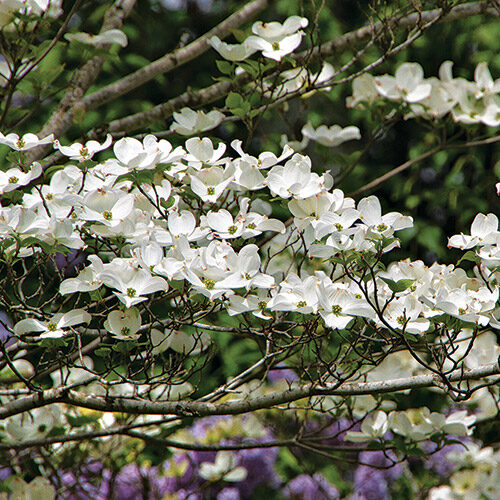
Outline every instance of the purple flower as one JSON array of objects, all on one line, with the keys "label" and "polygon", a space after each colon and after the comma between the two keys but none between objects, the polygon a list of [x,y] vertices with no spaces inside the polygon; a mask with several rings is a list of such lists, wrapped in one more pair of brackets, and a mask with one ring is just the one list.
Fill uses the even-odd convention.
[{"label": "purple flower", "polygon": [[334,500],[339,498],[339,494],[336,488],[328,482],[324,476],[316,472],[312,477],[310,475],[302,474],[298,476],[288,483],[284,490],[284,498],[291,500]]},{"label": "purple flower", "polygon": [[4,311],[0,311],[0,341],[4,342],[8,340],[11,335],[7,328],[7,327],[11,328],[12,324],[8,316]]},{"label": "purple flower", "polygon": [[[433,471],[441,477],[446,477],[450,475],[452,471],[456,468],[456,464],[447,460],[447,454],[451,452],[464,452],[465,450],[464,446],[458,443],[454,444],[446,445],[441,449],[436,452],[437,444],[429,441],[429,442],[422,443],[422,447],[428,454],[428,455],[424,463],[425,468]],[[465,443],[470,442],[470,438],[458,437],[454,438]]]},{"label": "purple flower", "polygon": [[201,420],[196,421],[190,429],[190,433],[195,439],[200,440],[206,437],[208,431],[216,426],[220,421],[225,420],[229,420],[234,417],[227,415],[225,416],[215,416],[207,417]]},{"label": "purple flower", "polygon": [[[275,489],[279,484],[279,478],[274,468],[278,452],[278,448],[256,448],[254,449],[249,449],[236,452],[237,460],[238,465],[244,467],[248,472],[247,478],[243,481],[235,485],[240,492],[243,498],[249,498],[258,485],[266,485]],[[273,438],[266,437],[266,441]]]},{"label": "purple flower", "polygon": [[351,500],[389,500],[390,498],[388,484],[383,471],[366,465],[361,465],[357,467],[354,476],[354,494],[351,498]]},{"label": "purple flower", "polygon": [[9,477],[12,475],[12,470],[9,468],[4,466],[0,466],[0,481],[4,481]]},{"label": "purple flower", "polygon": [[77,267],[84,262],[86,258],[85,254],[78,250],[74,250],[66,255],[62,253],[56,253],[54,258],[57,268],[62,272],[64,277],[69,277],[75,274]]},{"label": "purple flower", "polygon": [[56,483],[60,483],[62,487],[62,494],[58,496],[58,500],[80,500],[83,498],[91,498],[94,500],[106,500],[109,498],[111,473],[108,469],[104,469],[100,462],[95,461],[82,465],[77,476],[71,472],[61,472]]},{"label": "purple flower", "polygon": [[329,425],[321,429],[321,435],[326,437],[325,438],[324,444],[328,444],[335,445],[345,444],[344,439],[347,431],[355,431],[360,430],[360,423],[353,424],[353,422],[345,418],[340,418]]},{"label": "purple flower", "polygon": [[291,383],[298,380],[298,377],[294,371],[285,367],[284,365],[278,365],[279,369],[273,369],[268,372],[268,378],[271,383],[275,383],[281,380],[284,380]]},{"label": "purple flower", "polygon": [[218,495],[217,496],[217,500],[240,500],[240,494],[238,489],[234,487],[228,487],[223,489],[222,489]]},{"label": "purple flower", "polygon": [[[215,457],[215,452],[191,452],[187,453],[175,453],[172,459],[177,467],[186,462],[187,466],[185,473],[181,477],[177,476],[173,477],[169,475],[168,471],[170,467],[170,462],[163,463],[165,477],[162,485],[163,493],[177,493],[179,500],[188,497],[192,500],[197,496],[188,496],[199,490],[203,482],[197,473],[199,464],[204,461],[214,461]],[[201,458],[200,453],[209,453],[213,459],[206,460]]]},{"label": "purple flower", "polygon": [[401,464],[397,462],[397,458],[391,450],[385,452],[381,451],[369,451],[360,453],[359,458],[360,462],[368,466],[379,467],[385,479],[390,483],[394,482],[397,479],[403,474],[403,469]]}]

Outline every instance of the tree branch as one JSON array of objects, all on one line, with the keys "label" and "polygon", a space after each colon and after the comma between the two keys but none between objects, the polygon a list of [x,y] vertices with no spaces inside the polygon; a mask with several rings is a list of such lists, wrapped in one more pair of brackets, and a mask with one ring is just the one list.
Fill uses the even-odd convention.
[{"label": "tree branch", "polygon": [[[314,396],[349,396],[382,394],[417,388],[432,387],[442,388],[442,379],[434,374],[427,374],[404,378],[373,382],[347,383],[339,387],[339,383],[332,383],[321,386],[313,383],[279,392],[243,400],[215,403],[196,401],[173,401],[157,402],[124,398],[111,399],[93,394],[89,395],[66,389],[49,389],[6,404],[0,408],[0,419],[57,402],[104,412],[121,412],[131,414],[148,414],[175,415],[188,417],[199,416],[242,414],[292,402]],[[469,370],[457,369],[446,378],[450,382],[475,380],[494,375],[500,375],[500,368],[497,362]]]},{"label": "tree branch", "polygon": [[203,35],[186,46],[179,48],[129,75],[87,96],[82,100],[81,105],[84,109],[93,109],[109,101],[127,93],[162,74],[167,73],[189,62],[211,48],[207,41],[213,36],[217,36],[222,39],[230,35],[230,30],[238,27],[245,22],[267,7],[271,0],[253,0]]},{"label": "tree branch", "polygon": [[[105,61],[104,57],[99,56],[91,59],[84,64],[75,74],[58,106],[39,133],[40,138],[52,134],[59,138],[73,123],[73,111],[79,107],[79,103],[99,74],[102,67]],[[100,33],[113,29],[117,29],[121,28],[125,19],[129,15],[135,4],[136,0],[116,0],[112,7],[106,12]],[[33,161],[40,158],[49,151],[53,145],[49,144],[30,150],[27,156],[29,161]],[[102,44],[99,48],[105,49],[110,47],[110,44]]]},{"label": "tree branch", "polygon": [[458,149],[495,143],[500,141],[500,135],[482,140],[471,141],[461,144],[447,144],[438,146],[431,150],[424,153],[418,157],[411,160],[409,160],[397,167],[377,178],[348,195],[352,197],[359,195],[376,187],[383,183],[392,177],[406,170],[412,166],[432,156],[438,152],[443,150],[454,149]]},{"label": "tree branch", "polygon": [[[168,118],[183,107],[196,107],[209,104],[225,96],[232,90],[242,87],[250,81],[251,77],[245,73],[240,76],[233,82],[222,81],[195,92],[189,90],[178,96],[152,108],[111,122],[108,127],[108,131],[113,134],[122,133],[124,134],[147,126],[152,123],[159,122]],[[453,21],[459,19],[483,14],[494,15],[499,15],[498,11],[489,5],[488,1],[455,6],[444,15],[442,9],[437,9],[411,14],[400,19],[394,19],[387,21],[395,29],[402,29],[425,24],[432,25],[433,21]],[[305,60],[312,61],[338,54],[357,44],[378,36],[387,28],[387,24],[380,21],[373,24],[348,33],[320,47],[297,54],[295,58],[299,64]]]}]

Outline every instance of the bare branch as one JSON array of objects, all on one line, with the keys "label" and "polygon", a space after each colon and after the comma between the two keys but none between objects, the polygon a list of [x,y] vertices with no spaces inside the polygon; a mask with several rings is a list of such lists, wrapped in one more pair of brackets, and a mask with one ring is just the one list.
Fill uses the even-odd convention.
[{"label": "bare branch", "polygon": [[202,54],[211,47],[207,42],[213,36],[217,36],[222,39],[230,35],[230,30],[236,28],[254,16],[269,5],[270,0],[253,0],[209,31],[189,44],[173,51],[129,75],[87,96],[82,100],[81,105],[84,109],[93,109],[109,101],[127,93],[160,75],[168,72],[187,63]]},{"label": "bare branch", "polygon": [[[73,114],[69,109],[75,109],[75,105],[81,100],[97,77],[105,61],[104,57],[99,56],[91,59],[84,64],[75,74],[57,108],[52,114],[42,129],[39,133],[40,138],[53,133],[56,137],[61,135],[72,125]],[[135,5],[136,0],[116,0],[112,7],[106,12],[100,33],[113,29],[117,29],[121,27]],[[32,161],[43,156],[51,148],[51,144],[32,149],[27,157]],[[98,48],[109,48],[111,44],[103,44]]]},{"label": "bare branch", "polygon": [[[432,374],[428,374],[404,378],[373,382],[347,383],[340,387],[338,383],[330,383],[319,387],[316,382],[284,391],[247,399],[217,403],[212,403],[197,401],[174,401],[156,402],[126,398],[112,399],[92,394],[88,395],[64,388],[49,389],[6,404],[0,410],[0,419],[57,402],[104,412],[121,412],[131,414],[168,414],[182,416],[236,415],[284,404],[314,396],[347,396],[383,394],[416,388],[433,387],[442,387],[442,378]],[[500,375],[500,368],[498,362],[470,370],[458,369],[447,377],[448,382],[475,380],[494,375]]]},{"label": "bare branch", "polygon": [[440,151],[450,149],[458,149],[483,145],[495,143],[500,141],[500,136],[488,138],[489,139],[472,141],[461,144],[444,144],[424,153],[418,157],[408,161],[393,169],[374,180],[364,186],[349,194],[349,196],[356,196],[375,188],[392,177],[406,170],[412,166],[432,156]]},{"label": "bare branch", "polygon": [[[226,81],[220,82],[195,92],[190,90],[168,101],[143,112],[138,113],[110,122],[108,129],[111,134],[126,133],[146,127],[152,123],[159,122],[168,118],[183,107],[196,107],[209,104],[225,96],[232,90],[240,88],[249,82],[250,78],[248,74],[243,74],[232,83]],[[438,9],[418,13],[414,13],[400,19],[390,21],[395,29],[403,29],[426,24],[430,26],[433,22],[452,21],[463,18],[478,15],[498,15],[497,11],[486,1],[456,6],[444,15],[442,9]],[[346,34],[312,51],[305,51],[294,58],[300,63],[305,59],[312,61],[335,55],[380,34],[386,28],[386,24],[378,22],[370,26],[364,27]],[[380,64],[385,58],[381,58],[376,61]]]}]

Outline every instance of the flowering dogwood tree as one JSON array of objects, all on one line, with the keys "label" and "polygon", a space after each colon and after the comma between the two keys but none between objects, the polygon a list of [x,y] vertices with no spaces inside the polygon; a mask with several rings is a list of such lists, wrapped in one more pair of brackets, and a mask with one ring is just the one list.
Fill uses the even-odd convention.
[{"label": "flowering dogwood tree", "polygon": [[[175,49],[125,75],[100,76],[134,51],[134,17],[142,14],[134,0],[118,0],[101,5],[88,17],[101,24],[98,34],[87,33],[85,2],[6,0],[0,4],[1,190],[0,225],[0,445],[2,490],[6,498],[229,499],[268,498],[492,498],[500,497],[500,457],[484,429],[498,418],[500,231],[494,207],[500,184],[492,175],[481,187],[492,208],[476,214],[460,234],[448,233],[448,260],[425,262],[407,248],[419,220],[368,192],[447,151],[490,147],[500,140],[500,79],[495,80],[485,60],[470,68],[468,77],[456,77],[445,53],[436,74],[426,75],[419,62],[399,62],[385,75],[382,64],[412,48],[435,27],[473,18],[492,23],[500,12],[497,2],[441,1],[407,5],[371,5],[366,25],[328,40],[324,35],[325,7],[311,2],[284,16],[265,0],[251,0],[196,39],[181,39]],[[342,183],[361,166],[369,149],[392,128],[403,121],[424,129],[432,139],[426,150],[345,193]],[[183,66],[210,57],[212,82],[183,92],[144,109],[128,108],[128,96]],[[334,124],[312,108],[304,108],[300,127],[280,128],[304,102],[331,103],[332,96],[347,118]],[[339,159],[326,170],[319,160],[331,155]],[[161,4],[142,2],[141,8],[163,9]],[[106,103],[121,103],[111,112]]]}]

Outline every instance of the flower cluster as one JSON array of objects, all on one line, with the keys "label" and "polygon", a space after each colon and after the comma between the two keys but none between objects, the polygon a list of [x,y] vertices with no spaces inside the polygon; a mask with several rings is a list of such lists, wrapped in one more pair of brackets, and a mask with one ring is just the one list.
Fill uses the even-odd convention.
[{"label": "flower cluster", "polygon": [[[265,320],[284,313],[319,314],[328,328],[345,329],[356,317],[389,331],[422,334],[434,329],[446,314],[471,324],[498,326],[496,305],[499,293],[494,273],[471,278],[462,269],[438,264],[427,267],[421,262],[398,262],[364,280],[359,270],[399,245],[394,233],[412,226],[412,218],[393,212],[383,215],[379,200],[372,195],[356,203],[333,186],[331,175],[313,173],[310,159],[285,147],[280,157],[266,151],[257,158],[245,153],[237,140],[232,143],[236,156],[227,156],[224,142],[216,146],[209,138],[189,138],[183,147],[175,148],[167,141],[148,136],[142,142],[128,137],[113,144],[114,157],[82,170],[73,163],[54,173],[49,183],[25,193],[21,205],[11,204],[1,209],[0,231],[5,254],[21,257],[32,255],[43,243],[87,252],[89,265],[74,278],[65,279],[60,286],[60,294],[93,292],[103,286],[111,290],[126,310],[143,302],[152,294],[168,291],[171,281],[185,281],[191,296],[200,294],[223,305],[231,315],[249,312]],[[453,236],[450,245],[466,248],[479,247],[477,255],[485,267],[495,266],[498,252],[498,221],[494,215],[478,215],[472,226],[472,236]],[[92,321],[87,311],[62,311],[52,319],[22,319],[14,328],[20,334],[37,331],[51,337],[63,336],[66,327]],[[291,248],[322,264],[324,270],[299,271],[292,265],[285,274],[274,262],[263,262],[263,248],[281,255],[291,238],[298,238]],[[140,313],[115,312],[103,327],[122,338],[133,338],[140,327]],[[269,217],[270,205],[250,201],[247,192],[263,191],[286,202],[294,221],[286,228],[282,221]],[[60,152],[79,162],[110,146],[110,137],[102,145],[94,141],[66,146],[55,143]],[[35,164],[26,169],[10,169],[1,188],[4,192],[27,184],[42,173],[40,165]],[[119,256],[94,256],[87,250],[92,238],[122,239]],[[12,148],[46,142],[35,137],[21,138],[15,137],[4,142]],[[265,232],[278,235],[263,247],[247,241],[257,238]],[[201,209],[195,214],[186,201],[193,195]],[[155,176],[155,184],[148,183],[148,172]]]},{"label": "flower cluster", "polygon": [[455,470],[450,478],[450,485],[445,485],[433,488],[429,492],[428,500],[453,500],[457,498],[497,498],[500,494],[498,478],[500,473],[500,454],[496,452],[490,447],[481,447],[474,443],[468,443],[466,447],[460,450],[448,452],[446,457],[454,466]]},{"label": "flower cluster", "polygon": [[286,55],[291,53],[300,45],[302,37],[305,33],[300,29],[308,27],[308,19],[297,16],[290,16],[283,24],[276,22],[264,23],[260,21],[253,24],[252,29],[253,35],[249,36],[240,44],[235,44],[231,45],[221,41],[218,36],[213,36],[209,41],[212,47],[225,59],[232,61],[243,61],[259,50],[264,57],[279,61]]},{"label": "flower cluster", "polygon": [[29,14],[33,14],[39,16],[44,15],[50,17],[57,17],[62,14],[62,0],[3,0],[0,5],[0,27],[8,26],[14,19],[16,13]]},{"label": "flower cluster", "polygon": [[466,124],[480,123],[493,127],[500,125],[500,103],[498,95],[500,91],[500,80],[493,80],[486,63],[482,62],[477,65],[474,74],[474,81],[469,81],[463,78],[453,78],[451,61],[444,61],[441,66],[439,72],[439,78],[433,77],[425,79],[422,67],[417,63],[403,63],[396,71],[395,76],[385,75],[375,77],[369,74],[365,74],[353,80],[353,95],[347,99],[347,106],[352,107],[358,107],[372,103],[379,99],[384,99],[398,103],[406,103],[408,110],[406,117],[422,117],[426,119],[439,119],[451,112],[454,121]]}]

